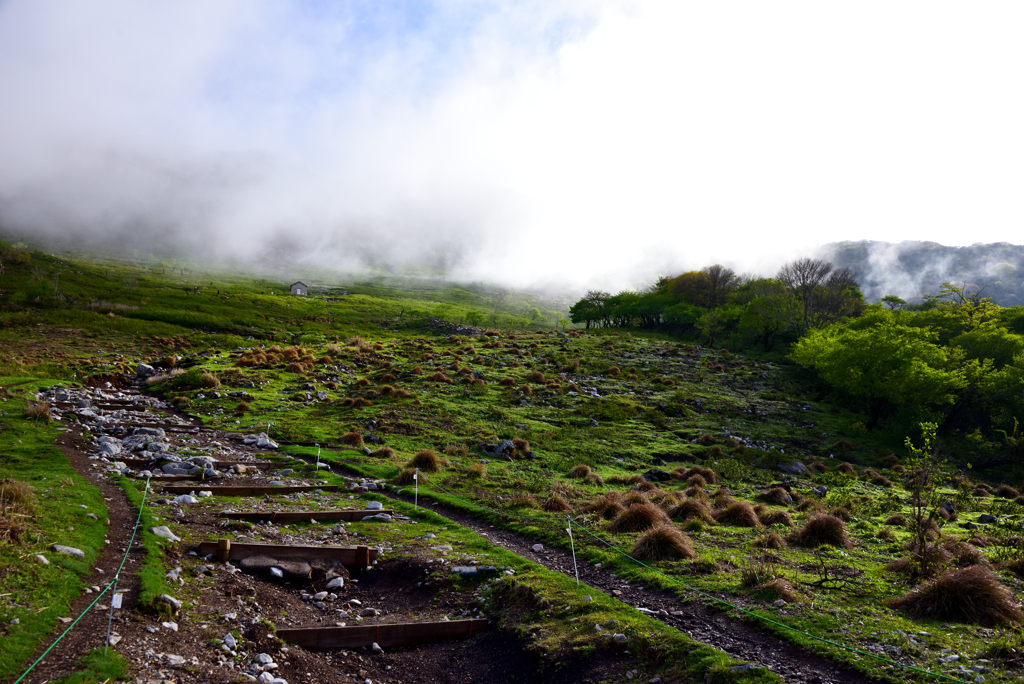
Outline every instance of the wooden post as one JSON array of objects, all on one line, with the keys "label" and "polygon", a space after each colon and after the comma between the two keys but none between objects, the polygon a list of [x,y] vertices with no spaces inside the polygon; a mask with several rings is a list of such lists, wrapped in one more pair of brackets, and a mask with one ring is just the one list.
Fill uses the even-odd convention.
[{"label": "wooden post", "polygon": [[360,545],[361,546],[357,546],[357,556],[360,569],[361,568],[367,568],[370,564],[370,558],[369,547]]},{"label": "wooden post", "polygon": [[230,553],[231,543],[229,539],[219,539],[217,552],[218,558],[222,563],[227,563],[230,557]]}]

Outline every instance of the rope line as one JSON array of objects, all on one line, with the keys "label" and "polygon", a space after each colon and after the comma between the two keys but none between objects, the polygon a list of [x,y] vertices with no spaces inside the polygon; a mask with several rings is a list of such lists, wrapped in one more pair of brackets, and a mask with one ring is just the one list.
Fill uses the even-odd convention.
[{"label": "rope line", "polygon": [[[570,525],[575,526],[605,546],[632,562],[686,589],[743,614],[775,626],[842,649],[860,655],[869,657],[887,664],[896,666],[919,673],[962,684],[972,684],[955,677],[904,663],[819,636],[759,614],[703,591],[663,572],[633,557],[610,542],[603,539],[578,522],[569,518]],[[426,478],[428,483],[450,496],[471,507],[507,517],[523,520],[555,522],[552,518],[516,515],[493,509],[468,501],[449,491],[436,482]]]},{"label": "rope line", "polygon": [[121,571],[125,564],[135,538],[141,518],[149,488],[149,478],[147,478],[145,490],[132,536],[123,558],[113,580],[107,584],[96,598],[48,648],[42,654],[24,673],[11,684],[19,684],[47,655],[75,626],[93,607],[117,582]]}]

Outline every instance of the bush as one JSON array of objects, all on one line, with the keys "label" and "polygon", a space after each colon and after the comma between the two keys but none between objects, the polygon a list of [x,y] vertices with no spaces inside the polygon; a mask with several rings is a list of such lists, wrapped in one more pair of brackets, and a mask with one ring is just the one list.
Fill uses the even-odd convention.
[{"label": "bush", "polygon": [[585,481],[590,484],[599,485],[599,486],[604,485],[604,479],[598,474],[593,472],[585,478]]},{"label": "bush", "polygon": [[640,532],[659,525],[670,524],[670,520],[664,511],[650,503],[637,503],[625,509],[608,525],[608,530],[614,532]]},{"label": "bush", "polygon": [[760,527],[760,521],[753,508],[749,503],[741,501],[739,503],[734,501],[721,510],[714,512],[712,516],[715,521],[724,524],[742,527]]},{"label": "bush", "polygon": [[637,539],[631,550],[630,555],[638,560],[651,561],[690,559],[696,557],[689,538],[670,524],[666,525],[659,525],[648,530]]},{"label": "bush", "polygon": [[826,544],[840,548],[852,548],[852,543],[847,532],[845,523],[840,519],[831,515],[818,515],[807,520],[802,528],[790,536],[790,541],[800,546],[816,548]]},{"label": "bush", "polygon": [[904,610],[914,618],[961,622],[989,627],[999,622],[1022,622],[1022,614],[1011,591],[1001,584],[993,572],[979,564],[965,568],[949,570],[901,597],[888,601],[890,607]]},{"label": "bush", "polygon": [[596,513],[601,517],[609,520],[614,518],[625,509],[622,495],[615,491],[608,491],[595,499],[590,503],[583,507],[583,512],[592,513]]},{"label": "bush", "polygon": [[32,516],[36,501],[34,491],[28,483],[4,478],[0,483],[0,541],[18,542],[22,540],[28,528],[26,520]]},{"label": "bush", "polygon": [[419,450],[405,468],[409,468],[418,469],[424,472],[431,473],[435,473],[441,471],[441,461],[435,452],[431,450]]},{"label": "bush", "polygon": [[183,390],[209,388],[218,388],[221,384],[219,379],[210,372],[200,367],[194,367],[182,373],[170,376],[166,383],[166,388]]}]

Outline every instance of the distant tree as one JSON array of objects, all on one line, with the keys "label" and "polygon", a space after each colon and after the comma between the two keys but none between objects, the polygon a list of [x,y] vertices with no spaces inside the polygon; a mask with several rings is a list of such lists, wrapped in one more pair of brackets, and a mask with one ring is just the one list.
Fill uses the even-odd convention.
[{"label": "distant tree", "polygon": [[776,279],[764,278],[749,281],[737,296],[745,306],[739,321],[739,332],[756,345],[760,344],[765,351],[771,351],[778,337],[795,328],[794,323],[799,317],[800,303],[785,285]]},{"label": "distant tree", "polygon": [[665,289],[672,280],[672,276],[661,276],[646,290],[651,293],[655,293]]},{"label": "distant tree", "polygon": [[710,276],[702,271],[690,271],[677,276],[669,282],[666,289],[676,299],[704,308],[713,308],[715,299],[714,290]]},{"label": "distant tree", "polygon": [[569,320],[565,318],[560,316],[557,320],[557,325],[564,331],[566,330],[570,322]]},{"label": "distant tree", "polygon": [[907,306],[907,302],[898,296],[893,294],[889,294],[881,298],[880,302],[890,310],[904,310]]},{"label": "distant tree", "polygon": [[606,292],[595,290],[587,291],[587,295],[570,308],[570,317],[573,323],[584,323],[587,329],[599,324],[603,326],[608,324],[610,317],[606,308],[606,304],[611,295]]},{"label": "distant tree", "polygon": [[845,317],[858,315],[864,309],[863,298],[852,271],[847,268],[834,269],[831,263],[822,259],[803,258],[783,265],[776,278],[788,287],[801,303],[801,315],[797,324],[801,334],[812,328],[828,324]]},{"label": "distant tree", "polygon": [[960,287],[946,281],[941,287],[938,294],[925,296],[925,301],[935,303],[938,309],[954,317],[962,326],[965,331],[973,330],[998,316],[1000,309],[997,305],[993,304],[989,298],[981,296],[985,287],[979,289],[965,282]]},{"label": "distant tree", "polygon": [[543,315],[539,308],[535,307],[531,307],[529,310],[529,316],[531,320],[536,321],[541,318]]},{"label": "distant tree", "polygon": [[474,326],[482,325],[486,320],[486,315],[482,312],[475,310],[469,310],[465,316],[465,320],[469,325]]},{"label": "distant tree", "polygon": [[734,291],[738,282],[737,274],[731,269],[725,267],[720,264],[715,264],[704,268],[701,272],[707,276],[710,289],[711,306],[720,306],[725,303],[730,293]]}]

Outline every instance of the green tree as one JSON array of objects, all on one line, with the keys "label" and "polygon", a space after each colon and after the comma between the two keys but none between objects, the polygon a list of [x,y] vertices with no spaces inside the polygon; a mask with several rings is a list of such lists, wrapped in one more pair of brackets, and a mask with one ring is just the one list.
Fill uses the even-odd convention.
[{"label": "green tree", "polygon": [[829,384],[867,402],[870,428],[876,428],[887,406],[903,406],[919,409],[924,406],[951,404],[965,384],[964,370],[956,366],[947,349],[935,344],[935,334],[930,331],[897,323],[891,313],[877,310],[869,317],[873,319],[855,327],[840,324],[812,331],[795,345],[791,356],[798,364],[812,368]]}]

